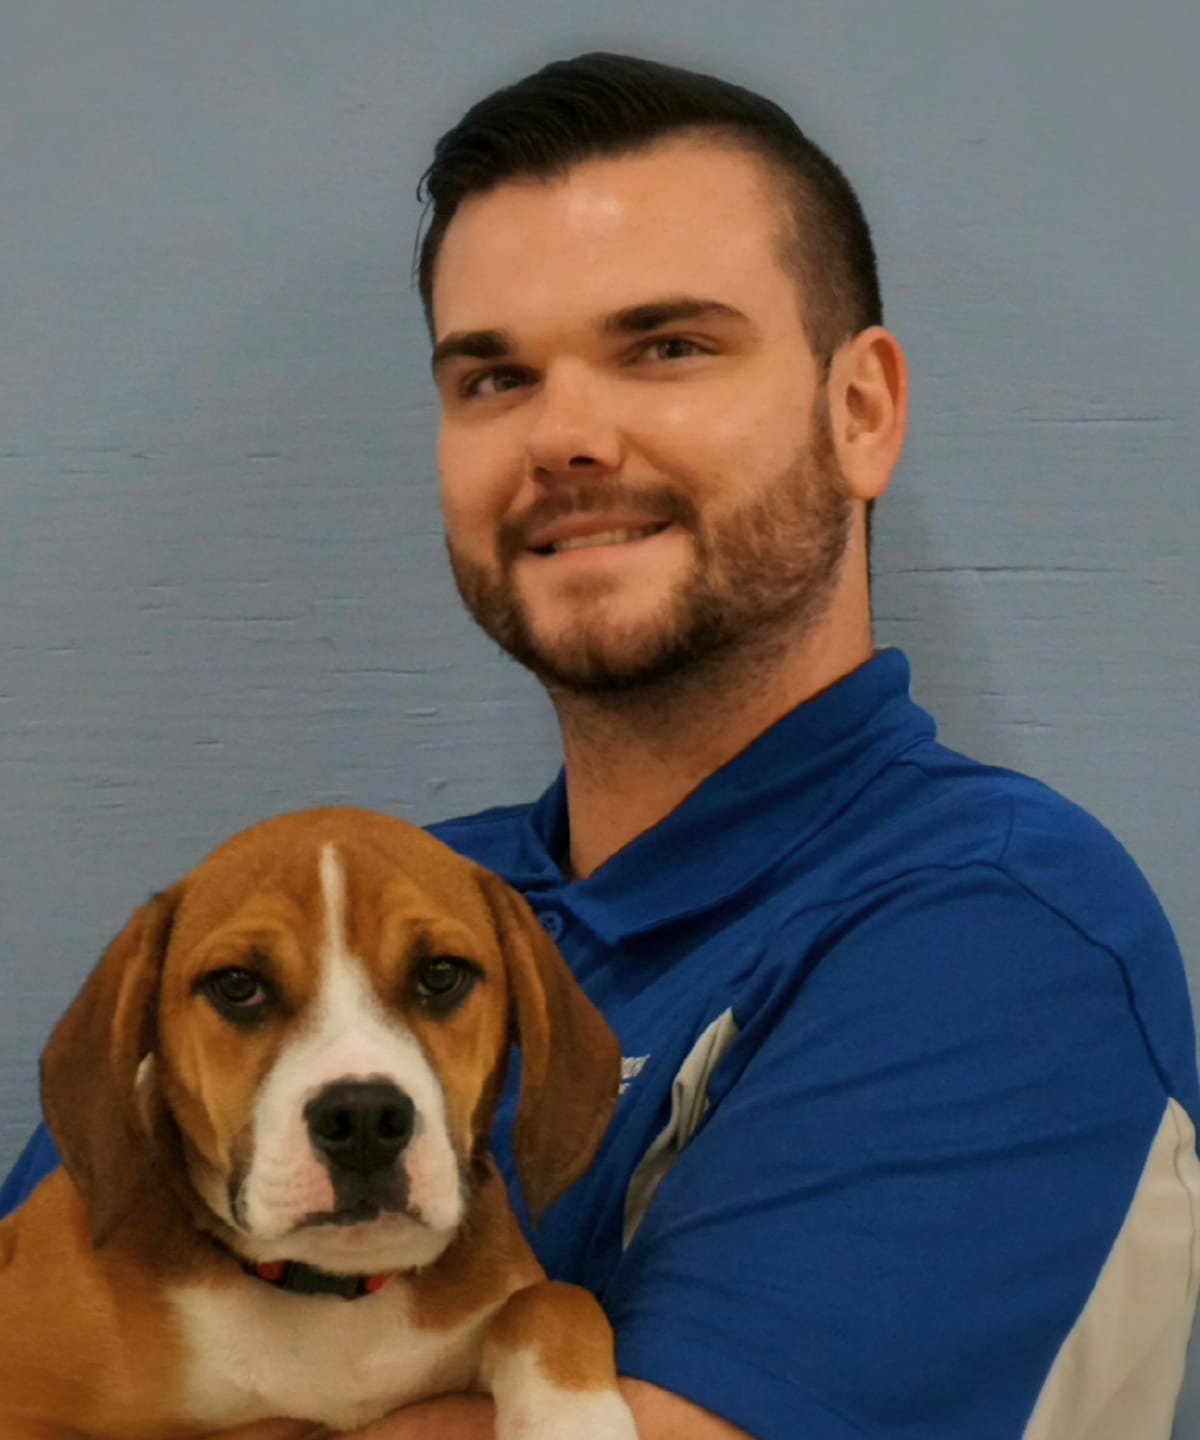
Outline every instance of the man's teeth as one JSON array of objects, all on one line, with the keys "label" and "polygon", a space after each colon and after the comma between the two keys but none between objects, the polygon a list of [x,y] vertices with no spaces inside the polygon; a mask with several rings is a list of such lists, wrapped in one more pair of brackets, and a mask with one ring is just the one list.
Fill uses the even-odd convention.
[{"label": "man's teeth", "polygon": [[554,542],[550,547],[553,553],[593,546],[621,544],[647,537],[655,533],[662,527],[657,524],[636,529],[616,530],[572,538]]}]

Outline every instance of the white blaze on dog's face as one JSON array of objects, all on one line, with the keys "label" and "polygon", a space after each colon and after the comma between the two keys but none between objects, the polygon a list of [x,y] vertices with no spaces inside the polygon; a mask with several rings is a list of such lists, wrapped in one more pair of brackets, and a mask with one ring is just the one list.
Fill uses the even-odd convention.
[{"label": "white blaze on dog's face", "polygon": [[235,1246],[249,1258],[300,1260],[330,1271],[364,1273],[429,1264],[448,1246],[465,1213],[473,1165],[483,1151],[507,1045],[507,981],[494,926],[481,892],[433,851],[431,866],[414,875],[409,837],[402,866],[377,841],[347,833],[299,847],[279,847],[271,859],[240,854],[235,840],[191,876],[172,937],[164,977],[156,1079],[183,1135],[192,1182],[210,1208],[235,1230]]},{"label": "white blaze on dog's face", "polygon": [[[463,1217],[463,1179],[448,1128],[445,1099],[439,1079],[410,1025],[382,1002],[361,959],[349,948],[345,931],[345,882],[335,846],[323,847],[319,869],[326,921],[319,984],[303,1025],[279,1052],[256,1097],[253,1109],[253,1151],[233,1205],[233,1219],[268,1247],[305,1227],[313,1233],[297,1236],[307,1256],[324,1257],[345,1252],[348,1261],[376,1243],[412,1245],[415,1264],[437,1257]],[[380,1235],[369,1239],[362,1220],[383,1219]],[[464,969],[461,984],[474,984],[476,975]],[[289,1258],[299,1258],[294,1243],[287,1247]],[[359,1234],[348,1234],[357,1215]]]}]

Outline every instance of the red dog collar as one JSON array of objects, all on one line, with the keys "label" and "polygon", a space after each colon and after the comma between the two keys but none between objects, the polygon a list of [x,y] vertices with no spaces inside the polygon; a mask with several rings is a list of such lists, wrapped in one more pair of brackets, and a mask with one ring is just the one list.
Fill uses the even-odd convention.
[{"label": "red dog collar", "polygon": [[322,1295],[335,1295],[348,1301],[376,1293],[392,1278],[390,1273],[367,1275],[335,1275],[300,1262],[274,1261],[247,1266],[248,1272],[280,1288],[299,1294]]}]

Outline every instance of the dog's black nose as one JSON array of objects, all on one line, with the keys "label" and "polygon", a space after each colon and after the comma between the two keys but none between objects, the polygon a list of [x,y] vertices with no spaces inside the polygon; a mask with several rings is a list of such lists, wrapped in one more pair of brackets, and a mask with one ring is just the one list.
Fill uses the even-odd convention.
[{"label": "dog's black nose", "polygon": [[330,1085],[307,1104],[304,1114],[314,1148],[333,1168],[365,1177],[387,1170],[411,1139],[414,1125],[414,1106],[411,1099],[392,1083],[385,1081],[345,1081]]}]

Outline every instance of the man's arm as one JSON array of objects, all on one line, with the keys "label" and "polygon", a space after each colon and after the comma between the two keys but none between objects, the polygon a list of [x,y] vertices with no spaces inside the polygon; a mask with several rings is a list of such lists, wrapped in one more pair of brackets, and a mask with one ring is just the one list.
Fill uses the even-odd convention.
[{"label": "man's arm", "polygon": [[[452,1395],[411,1406],[360,1431],[344,1440],[494,1440],[494,1406],[489,1398],[473,1395]],[[634,1379],[621,1379],[621,1388],[636,1420],[640,1440],[754,1440],[745,1431],[678,1396],[649,1383]],[[219,1440],[306,1440],[325,1433],[294,1422],[279,1422],[223,1432]]]},{"label": "man's arm", "polygon": [[[416,1405],[381,1421],[354,1436],[352,1440],[494,1440],[494,1408],[491,1400],[476,1396],[452,1396]],[[650,1383],[634,1379],[621,1379],[621,1388],[635,1419],[640,1440],[753,1440],[747,1432],[678,1396]]]}]

